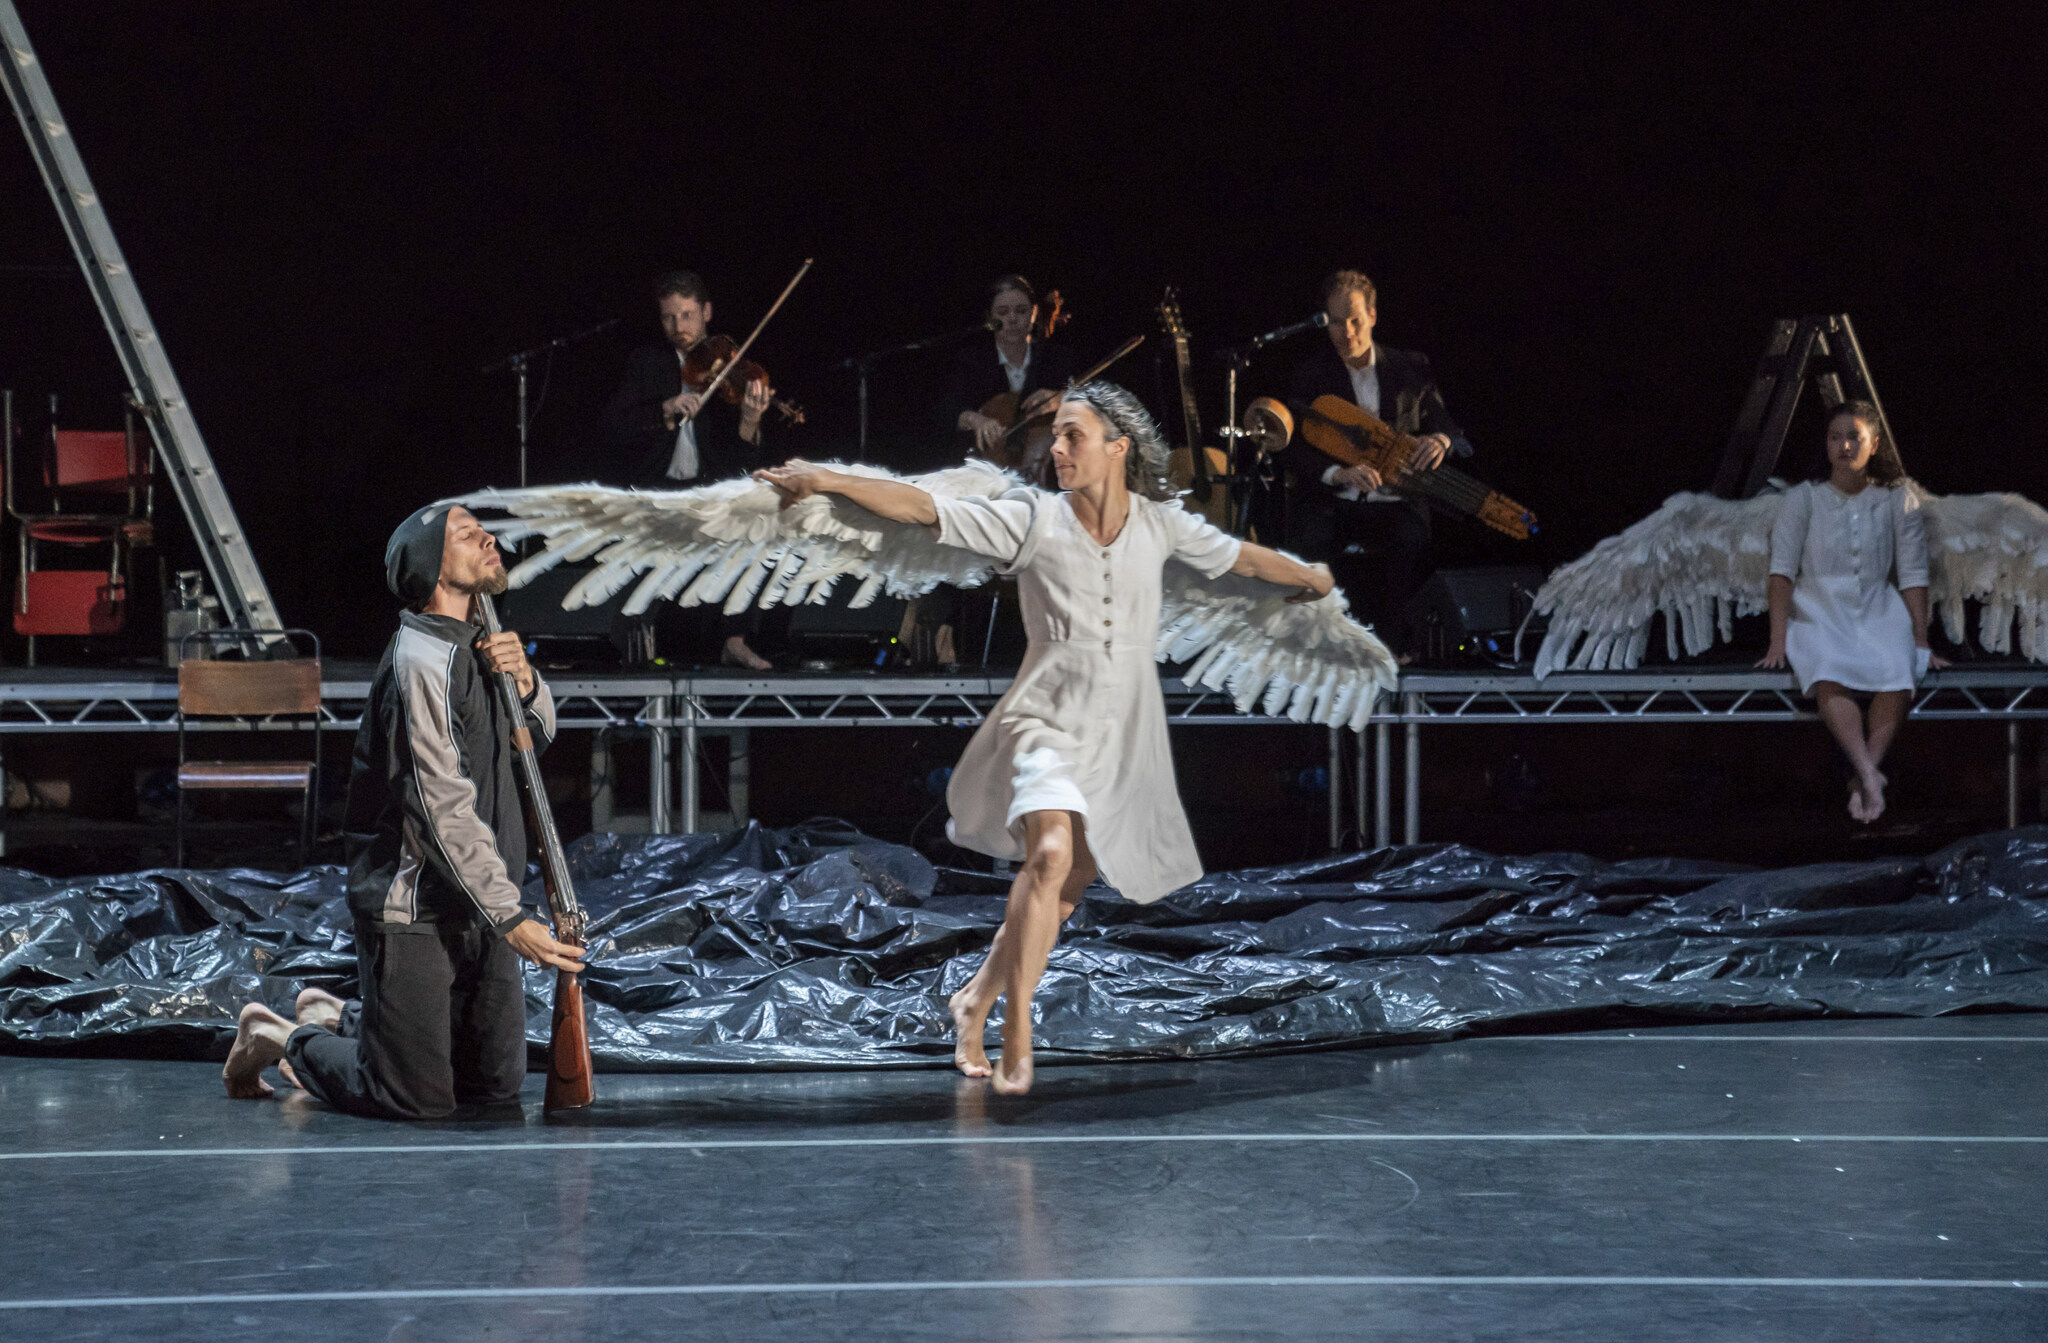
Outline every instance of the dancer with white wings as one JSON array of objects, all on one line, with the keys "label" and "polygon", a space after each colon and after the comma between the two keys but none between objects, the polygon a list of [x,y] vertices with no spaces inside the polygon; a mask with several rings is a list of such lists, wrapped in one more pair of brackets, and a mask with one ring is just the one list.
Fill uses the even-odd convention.
[{"label": "dancer with white wings", "polygon": [[1013,683],[972,739],[948,786],[949,835],[957,845],[1021,863],[1003,924],[980,971],[949,1002],[958,1033],[955,1062],[968,1077],[992,1073],[982,1045],[985,1024],[998,998],[1007,998],[996,1090],[1023,1093],[1032,1083],[1031,1002],[1060,929],[1097,873],[1130,900],[1152,902],[1199,876],[1202,870],[1175,786],[1163,701],[1152,662],[1160,621],[1163,570],[1174,560],[1211,579],[1230,573],[1297,590],[1286,601],[1315,601],[1331,593],[1330,572],[1230,536],[1177,505],[1166,482],[1167,448],[1151,418],[1131,393],[1098,381],[1067,390],[1055,419],[1052,459],[1063,494],[1019,487],[999,497],[937,498],[908,482],[878,481],[800,462],[758,474],[794,502],[818,493],[838,494],[890,521],[927,526],[941,543],[985,556],[1018,578],[1029,647]]},{"label": "dancer with white wings", "polygon": [[[1062,924],[1097,871],[1129,900],[1153,902],[1202,873],[1176,791],[1154,658],[1192,661],[1186,680],[1230,692],[1238,708],[1362,729],[1378,692],[1394,685],[1394,659],[1372,634],[1349,619],[1325,569],[1226,535],[1177,505],[1166,481],[1167,448],[1149,414],[1123,389],[1097,381],[1068,390],[1055,424],[1060,494],[1034,489],[983,463],[901,480],[873,468],[790,463],[747,480],[664,494],[582,487],[476,493],[465,502],[515,514],[491,525],[510,541],[538,532],[549,547],[513,570],[514,586],[562,560],[596,558],[598,564],[564,599],[570,607],[605,601],[639,579],[624,609],[631,614],[659,599],[744,605],[822,601],[840,578],[859,578],[858,607],[883,590],[909,598],[944,582],[970,587],[997,570],[1019,576],[1030,648],[1012,686],[975,735],[949,785],[950,833],[960,845],[1021,863],[1003,926],[980,973],[950,1003],[959,1032],[956,1063],[968,1076],[992,1076],[999,1091],[1021,1092],[1031,1085],[1031,1000]],[[1007,997],[1001,1070],[992,1070],[982,1045],[988,1016]]]},{"label": "dancer with white wings", "polygon": [[[1849,401],[1829,418],[1829,478],[1734,501],[1694,493],[1674,494],[1655,514],[1552,573],[1533,606],[1552,618],[1533,667],[1539,680],[1558,670],[1626,670],[1641,664],[1653,616],[1664,615],[1667,656],[1695,655],[1732,636],[1733,617],[1771,612],[1772,647],[1759,666],[1790,666],[1857,770],[1849,809],[1859,820],[1874,820],[1883,808],[1883,777],[1877,768],[1905,713],[1912,686],[1928,665],[1946,665],[1927,650],[1930,606],[1953,644],[1965,642],[1966,602],[1979,601],[1978,641],[1988,653],[2018,650],[2029,659],[2048,662],[2048,511],[2015,494],[1932,496],[1906,476],[1874,405]],[[1845,691],[1874,695],[1867,725]]]}]

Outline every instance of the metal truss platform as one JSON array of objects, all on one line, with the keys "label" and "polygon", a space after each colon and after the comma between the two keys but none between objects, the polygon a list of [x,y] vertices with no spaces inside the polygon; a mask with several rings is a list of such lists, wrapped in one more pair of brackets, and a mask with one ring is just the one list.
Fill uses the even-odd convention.
[{"label": "metal truss platform", "polygon": [[[1361,740],[1346,771],[1341,731],[1321,728],[1329,740],[1331,843],[1343,834],[1345,775],[1350,774],[1355,831],[1384,846],[1392,840],[1392,733],[1403,730],[1403,841],[1420,840],[1421,728],[1553,724],[1793,723],[1815,718],[1788,675],[1742,667],[1659,668],[1620,673],[1557,673],[1543,681],[1506,671],[1425,670],[1406,674],[1372,721],[1370,751]],[[880,675],[853,673],[642,673],[549,673],[562,731],[644,731],[651,738],[649,827],[657,833],[697,829],[696,770],[688,767],[707,734],[740,737],[755,729],[975,727],[1009,686],[1008,676]],[[178,728],[176,675],[169,670],[31,668],[0,671],[0,740],[19,734],[173,732]],[[1930,673],[1916,692],[1913,715],[1926,721],[1993,720],[2007,724],[2008,822],[2019,819],[2020,722],[2048,718],[2048,668],[2027,664],[1978,665]],[[1237,714],[1227,696],[1162,676],[1170,725],[1294,725],[1284,718]],[[369,664],[328,662],[323,690],[322,729],[353,732],[358,727],[373,670]],[[197,731],[305,730],[303,722],[240,719],[188,723]]]}]

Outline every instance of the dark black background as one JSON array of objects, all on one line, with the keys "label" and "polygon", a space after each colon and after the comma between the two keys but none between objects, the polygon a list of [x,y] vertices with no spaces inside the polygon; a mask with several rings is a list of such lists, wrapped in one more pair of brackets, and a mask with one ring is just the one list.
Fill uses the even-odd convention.
[{"label": "dark black background", "polygon": [[[819,264],[757,351],[812,422],[779,442],[819,456],[850,445],[854,385],[832,360],[972,320],[989,278],[1013,267],[1064,291],[1076,316],[1064,338],[1088,359],[1152,322],[1160,286],[1179,285],[1198,354],[1308,313],[1322,272],[1359,264],[1381,285],[1381,339],[1431,353],[1491,481],[1535,508],[1547,526],[1527,555],[1554,564],[1708,477],[1771,319],[1820,309],[1853,314],[1911,470],[1937,492],[2008,489],[2048,498],[2035,391],[2043,376],[2040,22],[2033,7],[1737,5],[915,6],[117,4],[19,0],[25,21],[288,622],[315,626],[338,652],[374,653],[391,620],[376,564],[383,537],[408,505],[514,474],[511,384],[477,367],[516,348],[617,315],[627,325],[555,361],[537,424],[536,478],[593,471],[594,419],[630,341],[654,335],[646,282],[657,268],[690,264],[710,279],[721,327],[742,335],[803,256]],[[27,152],[0,147],[0,264],[56,267],[48,277],[0,271],[0,381],[32,399],[61,390],[70,423],[118,423],[119,373]],[[874,392],[882,460],[927,459],[939,364],[911,359],[879,368]],[[1468,528],[1445,528],[1454,560],[1508,557]],[[1125,376],[1150,395],[1156,370],[1139,355]],[[1204,371],[1210,419],[1220,410],[1221,377]],[[1260,370],[1277,378],[1300,345]]]}]

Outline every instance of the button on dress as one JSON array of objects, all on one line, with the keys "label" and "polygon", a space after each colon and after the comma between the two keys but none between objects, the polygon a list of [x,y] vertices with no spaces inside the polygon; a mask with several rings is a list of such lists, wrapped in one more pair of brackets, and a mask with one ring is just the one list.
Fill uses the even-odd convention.
[{"label": "button on dress", "polygon": [[1177,792],[1155,657],[1165,564],[1183,562],[1210,579],[1226,573],[1237,561],[1242,542],[1182,508],[1133,495],[1128,519],[1106,548],[1086,532],[1065,495],[1020,487],[998,498],[936,499],[938,541],[986,556],[1017,577],[1028,647],[1013,684],[978,729],[954,771],[947,792],[949,837],[962,847],[1011,861],[1023,859],[1023,816],[1034,810],[1065,810],[1082,815],[1084,835],[1104,880],[1133,902],[1150,903],[1201,876],[1202,869]]},{"label": "button on dress", "polygon": [[1823,679],[1863,692],[1910,690],[1914,684],[1914,649],[1911,620],[1900,590],[1929,584],[1924,522],[1907,489],[1870,486],[1853,496],[1843,494],[1829,482],[1806,482],[1788,490],[1772,531],[1770,572],[1794,580],[1785,651],[1804,694]]}]

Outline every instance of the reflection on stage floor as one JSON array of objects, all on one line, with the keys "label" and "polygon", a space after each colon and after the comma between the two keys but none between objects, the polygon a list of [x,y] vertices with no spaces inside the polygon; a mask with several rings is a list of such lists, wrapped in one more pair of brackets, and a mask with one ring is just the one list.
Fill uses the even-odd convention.
[{"label": "reflection on stage floor", "polygon": [[211,1064],[13,1057],[0,1059],[0,1158],[13,1228],[0,1247],[0,1333],[11,1339],[836,1339],[1610,1339],[1658,1334],[1704,1340],[1922,1338],[2004,1340],[2048,1334],[2048,1262],[2035,1219],[2048,1190],[2048,1015],[1741,1025],[1512,1037],[1232,1061],[1055,1067],[1021,1100],[934,1071],[604,1076],[592,1109],[544,1121],[534,1079],[523,1110],[412,1128],[353,1119],[302,1101],[229,1102]]}]

